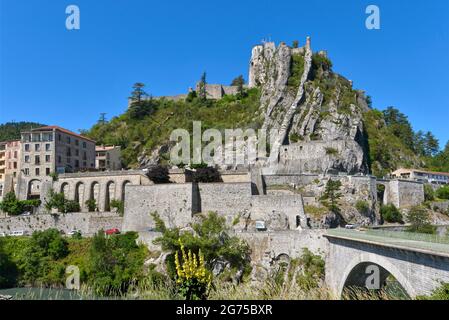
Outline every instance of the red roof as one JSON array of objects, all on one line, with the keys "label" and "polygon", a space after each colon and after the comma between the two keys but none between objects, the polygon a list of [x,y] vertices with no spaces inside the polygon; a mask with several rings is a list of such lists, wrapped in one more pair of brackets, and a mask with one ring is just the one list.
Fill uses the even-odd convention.
[{"label": "red roof", "polygon": [[79,138],[95,143],[95,141],[84,136],[78,134],[71,131],[58,126],[43,126],[45,127],[41,127],[32,129],[32,131],[38,131],[55,130],[60,131],[67,134],[78,137]]}]

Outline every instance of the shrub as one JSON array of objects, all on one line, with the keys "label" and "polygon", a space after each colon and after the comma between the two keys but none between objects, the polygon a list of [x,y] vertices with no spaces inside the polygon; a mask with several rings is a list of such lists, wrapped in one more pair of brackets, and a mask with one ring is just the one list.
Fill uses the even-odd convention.
[{"label": "shrub", "polygon": [[440,188],[436,191],[436,196],[441,199],[444,199],[449,200],[449,186],[444,186]]},{"label": "shrub", "polygon": [[159,165],[154,165],[156,166],[151,166],[148,170],[147,175],[150,180],[156,184],[161,184],[168,183],[170,182],[169,171],[167,167]]},{"label": "shrub", "polygon": [[449,300],[449,283],[442,283],[440,287],[436,289],[428,296],[418,296],[417,299],[420,300]]},{"label": "shrub", "polygon": [[64,204],[64,213],[67,213],[72,212],[70,213],[80,212],[81,210],[81,208],[79,202],[72,200],[66,200]]},{"label": "shrub", "polygon": [[194,182],[201,183],[205,183],[222,182],[221,176],[219,172],[216,168],[212,167],[206,167],[204,168],[199,168],[195,170],[193,174],[193,178]]},{"label": "shrub", "polygon": [[402,215],[398,209],[392,204],[387,204],[389,205],[385,205],[381,206],[380,211],[382,218],[386,221],[390,223],[403,223],[403,219]]},{"label": "shrub", "polygon": [[368,215],[370,211],[370,207],[367,201],[359,200],[358,200],[355,205],[356,208],[359,213],[363,215]]},{"label": "shrub", "polygon": [[302,274],[298,275],[296,279],[298,286],[304,290],[309,290],[318,287],[321,280],[324,280],[325,268],[325,263],[322,257],[318,255],[313,254],[308,248],[303,248],[303,253],[299,261],[302,266],[303,271]]},{"label": "shrub", "polygon": [[342,185],[340,181],[339,180],[335,180],[335,181],[331,179],[327,182],[326,186],[325,191],[322,197],[321,196],[321,200],[325,206],[329,208],[332,212],[336,213],[339,212],[338,201],[338,199],[340,199],[342,195],[338,192],[340,189]]},{"label": "shrub", "polygon": [[85,203],[87,207],[89,212],[93,212],[97,211],[97,206],[96,201],[93,197],[92,199],[87,200]]},{"label": "shrub", "polygon": [[328,155],[335,156],[339,154],[338,150],[334,148],[328,147],[326,149],[325,147],[326,155]]},{"label": "shrub", "polygon": [[46,201],[45,207],[47,211],[51,211],[53,209],[57,209],[59,213],[80,212],[81,208],[78,202],[73,200],[69,200],[65,199],[65,197],[64,193],[59,193],[53,192],[55,191],[51,189],[49,192],[48,198]]},{"label": "shrub", "polygon": [[19,215],[26,211],[33,211],[34,208],[39,207],[41,203],[39,199],[29,200],[18,200],[14,192],[10,192],[5,195],[3,200],[0,204],[0,209],[10,215],[14,216]]},{"label": "shrub", "polygon": [[408,222],[409,220],[410,225],[407,229],[407,231],[412,232],[432,234],[436,234],[436,228],[431,225],[429,212],[424,208],[420,206],[416,206],[411,208],[407,216]]},{"label": "shrub", "polygon": [[161,232],[162,236],[152,241],[157,245],[161,245],[162,250],[171,252],[172,254],[166,258],[167,270],[170,276],[175,277],[176,273],[175,259],[174,254],[180,250],[180,239],[186,250],[190,250],[193,252],[197,252],[201,251],[204,255],[206,266],[211,270],[215,262],[220,261],[224,261],[228,262],[232,270],[242,270],[244,274],[250,273],[250,250],[247,243],[235,236],[228,235],[229,230],[225,223],[225,218],[218,216],[217,213],[211,212],[206,217],[202,217],[202,221],[192,225],[194,232],[181,232],[179,228],[167,229],[165,224],[157,213],[151,213],[156,225],[156,231]]},{"label": "shrub", "polygon": [[113,199],[110,203],[110,207],[113,208],[115,208],[120,215],[123,215],[124,213],[124,202],[119,200]]}]

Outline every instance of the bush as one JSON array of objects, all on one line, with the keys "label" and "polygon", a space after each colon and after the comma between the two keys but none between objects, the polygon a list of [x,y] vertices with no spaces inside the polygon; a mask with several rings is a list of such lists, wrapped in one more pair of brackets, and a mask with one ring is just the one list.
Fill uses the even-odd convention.
[{"label": "bush", "polygon": [[449,186],[444,186],[440,188],[436,191],[436,196],[441,199],[444,199],[449,200]]},{"label": "bush", "polygon": [[308,248],[303,248],[303,253],[299,261],[302,266],[303,272],[297,276],[296,280],[300,288],[304,290],[308,290],[319,287],[320,281],[324,280],[325,268],[325,263],[322,257],[318,255],[313,254]]},{"label": "bush", "polygon": [[364,215],[368,215],[370,211],[370,207],[367,201],[359,200],[358,200],[355,205],[356,208],[360,214]]},{"label": "bush", "polygon": [[193,173],[193,178],[194,182],[201,183],[205,183],[222,182],[221,176],[219,172],[216,168],[212,167],[208,167],[202,168],[201,167],[196,169]]},{"label": "bush", "polygon": [[124,212],[124,202],[119,200],[113,199],[110,203],[110,207],[113,208],[115,208],[120,215],[123,216]]},{"label": "bush", "polygon": [[429,212],[424,208],[420,206],[416,206],[411,208],[407,216],[408,222],[409,220],[410,225],[407,229],[407,231],[412,232],[420,233],[435,234],[437,229],[431,225]]},{"label": "bush", "polygon": [[46,201],[45,207],[47,211],[51,211],[53,209],[57,209],[59,213],[80,212],[81,208],[78,202],[73,200],[69,200],[65,199],[65,196],[63,192],[59,193],[53,192],[55,191],[51,189],[49,192],[48,198]]},{"label": "bush", "polygon": [[66,200],[64,206],[64,213],[71,213],[80,212],[81,210],[81,208],[79,202],[72,200]]},{"label": "bush", "polygon": [[381,206],[380,211],[382,218],[386,221],[390,223],[403,223],[403,219],[402,215],[398,209],[392,204],[388,204],[390,205],[385,205]]},{"label": "bush", "polygon": [[148,170],[147,175],[150,180],[156,184],[161,184],[168,183],[170,182],[169,171],[167,167],[159,165],[154,165],[156,166],[151,166]]},{"label": "bush", "polygon": [[138,245],[136,241],[138,237],[137,233],[131,232],[121,235],[114,235],[107,238],[102,230],[93,237],[89,252],[89,278],[88,283],[94,290],[97,295],[105,296],[120,295],[126,293],[131,285],[136,284],[143,279],[144,273],[144,262],[148,254],[147,248],[143,245]]},{"label": "bush", "polygon": [[39,207],[41,203],[40,200],[34,199],[36,200],[18,200],[14,192],[10,192],[5,195],[3,200],[0,204],[0,209],[10,215],[14,216],[19,215],[27,211],[33,211],[34,208]]},{"label": "bush", "polygon": [[89,212],[93,212],[97,211],[97,207],[96,200],[94,199],[90,199],[85,202],[85,203],[87,207]]},{"label": "bush", "polygon": [[193,252],[197,252],[201,251],[204,255],[206,266],[211,270],[217,261],[224,261],[229,263],[231,270],[242,270],[244,274],[250,273],[250,250],[247,243],[235,236],[228,235],[229,230],[225,223],[225,218],[219,216],[215,213],[211,212],[206,217],[202,217],[201,223],[195,223],[192,227],[195,233],[189,232],[181,232],[179,228],[167,229],[165,224],[157,213],[151,214],[156,224],[156,231],[161,232],[162,236],[152,241],[157,245],[161,245],[162,250],[171,252],[172,254],[166,258],[167,270],[171,277],[175,277],[176,270],[174,254],[181,250],[180,241],[185,246],[186,250],[190,250]]}]

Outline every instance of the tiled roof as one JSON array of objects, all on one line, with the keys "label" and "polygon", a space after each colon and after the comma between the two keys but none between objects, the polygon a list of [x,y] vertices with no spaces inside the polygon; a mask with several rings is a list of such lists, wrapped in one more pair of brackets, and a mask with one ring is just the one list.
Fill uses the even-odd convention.
[{"label": "tiled roof", "polygon": [[39,131],[56,130],[70,135],[75,136],[81,139],[87,140],[91,142],[95,143],[95,141],[84,136],[78,134],[71,131],[58,126],[43,126],[45,127],[41,127],[32,129],[32,131]]}]

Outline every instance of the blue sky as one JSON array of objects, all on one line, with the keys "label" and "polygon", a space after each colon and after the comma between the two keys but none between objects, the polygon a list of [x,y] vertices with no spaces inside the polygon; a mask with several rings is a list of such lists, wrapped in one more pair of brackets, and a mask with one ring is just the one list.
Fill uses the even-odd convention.
[{"label": "blue sky", "polygon": [[[239,74],[247,75],[251,48],[265,38],[290,43],[297,38],[303,44],[307,35],[311,36],[313,50],[327,50],[337,72],[354,81],[354,88],[363,89],[373,97],[374,107],[382,109],[392,104],[409,116],[415,130],[432,130],[443,146],[449,138],[449,0],[412,1],[392,0],[357,1],[353,0],[329,1],[307,1],[229,0],[225,2],[206,0],[185,1],[103,0],[0,0],[0,123],[11,121],[34,121],[50,124],[57,124],[72,130],[89,128],[99,117],[100,112],[106,112],[108,119],[125,111],[131,85],[139,80],[147,85],[147,91],[155,96],[183,93],[198,80],[203,71],[207,71],[209,83],[228,83]],[[81,11],[81,30],[69,31],[65,28],[65,8],[71,4],[77,4]],[[365,8],[370,4],[378,5],[381,11],[381,30],[367,30],[365,26]]]}]

